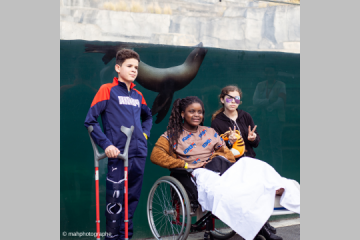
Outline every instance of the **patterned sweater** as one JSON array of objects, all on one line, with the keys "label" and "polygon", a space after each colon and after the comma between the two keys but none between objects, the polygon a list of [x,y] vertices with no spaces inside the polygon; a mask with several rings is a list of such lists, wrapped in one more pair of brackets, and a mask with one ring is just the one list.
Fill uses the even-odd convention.
[{"label": "patterned sweater", "polygon": [[153,163],[165,168],[184,168],[185,162],[190,163],[212,159],[216,156],[223,156],[231,162],[235,162],[235,159],[233,155],[224,143],[222,139],[215,130],[209,127],[199,126],[196,131],[190,131],[185,129],[181,134],[178,143],[178,147],[174,146],[174,153],[170,156],[169,149],[169,140],[166,132],[160,137],[154,147],[150,158]]}]

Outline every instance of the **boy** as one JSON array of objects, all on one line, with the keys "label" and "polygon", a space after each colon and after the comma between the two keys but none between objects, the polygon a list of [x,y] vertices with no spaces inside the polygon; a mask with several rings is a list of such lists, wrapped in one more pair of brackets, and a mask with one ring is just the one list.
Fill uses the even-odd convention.
[{"label": "boy", "polygon": [[[122,125],[129,128],[131,125],[135,125],[129,148],[128,157],[129,162],[128,171],[128,220],[129,218],[128,228],[129,240],[133,234],[133,226],[132,221],[133,215],[139,201],[147,152],[147,139],[150,134],[150,130],[152,126],[152,116],[143,96],[139,91],[134,88],[135,84],[133,83],[138,73],[138,67],[140,59],[137,53],[128,49],[123,49],[117,52],[115,69],[118,74],[118,78],[114,77],[113,82],[101,86],[92,103],[85,120],[85,127],[92,125],[95,130],[90,134],[94,140],[100,147],[104,149],[108,159],[108,171],[106,185],[106,229],[107,235],[105,239],[124,239],[125,234],[124,223],[124,216],[123,203],[124,199],[122,191],[123,187],[124,171],[123,160],[117,159],[117,155],[124,150],[126,139],[126,135],[121,132],[120,128]],[[96,118],[101,114],[104,133],[102,131]]]}]

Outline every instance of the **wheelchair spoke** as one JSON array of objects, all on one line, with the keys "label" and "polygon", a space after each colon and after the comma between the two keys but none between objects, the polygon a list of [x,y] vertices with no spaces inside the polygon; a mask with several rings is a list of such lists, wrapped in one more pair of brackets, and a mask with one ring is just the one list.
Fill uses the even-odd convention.
[{"label": "wheelchair spoke", "polygon": [[160,207],[156,206],[153,206],[153,214],[157,214],[158,216],[158,214],[163,215],[164,210],[163,209],[160,205]]},{"label": "wheelchair spoke", "polygon": [[163,215],[161,212],[156,212],[152,214],[155,216],[161,215],[159,217]]},{"label": "wheelchair spoke", "polygon": [[165,226],[167,225],[167,217],[166,216],[162,216],[159,220],[159,222],[158,220],[159,224],[161,224],[160,228],[158,229],[160,230]]},{"label": "wheelchair spoke", "polygon": [[162,188],[160,188],[162,194],[162,198],[163,204],[164,209],[168,208],[167,207],[165,196]]},{"label": "wheelchair spoke", "polygon": [[165,220],[164,224],[163,224],[159,227],[159,231],[157,231],[161,233],[162,231],[160,230],[162,230],[165,225],[166,227],[166,222]]},{"label": "wheelchair spoke", "polygon": [[[157,191],[155,193],[157,197],[159,203],[162,207],[164,210],[165,205],[164,204],[164,200],[162,196],[159,196],[161,192]],[[162,190],[161,189],[160,184],[158,187],[160,191]]]},{"label": "wheelchair spoke", "polygon": [[167,223],[168,221],[170,228],[169,229],[169,234],[167,235],[171,236],[171,232],[170,231],[171,230],[173,234],[172,235],[174,235],[173,226],[173,225],[169,216],[167,216],[167,221],[168,219]]},{"label": "wheelchair spoke", "polygon": [[171,219],[168,217],[169,222],[171,227],[172,233],[173,237],[174,235],[174,224],[173,224]]},{"label": "wheelchair spoke", "polygon": [[[178,234],[180,234],[180,232],[179,225],[175,224],[172,224],[173,229],[177,231],[175,232]],[[177,222],[176,221],[176,223],[177,223]],[[173,231],[173,233],[174,233],[174,232]]]},{"label": "wheelchair spoke", "polygon": [[170,208],[169,204],[170,200],[167,195],[167,188],[165,184],[162,185],[165,186],[161,189],[163,194],[164,206],[168,209]]},{"label": "wheelchair spoke", "polygon": [[163,192],[166,192],[166,186],[164,185],[166,184],[160,184],[161,186],[165,186],[165,187],[160,187],[160,191],[161,189],[163,204],[165,205],[163,205],[165,209],[169,209],[169,205],[168,201],[169,201],[167,198],[166,194]]},{"label": "wheelchair spoke", "polygon": [[164,209],[163,200],[162,202],[161,198],[157,192],[155,192],[155,194],[158,200],[158,202],[152,202],[155,203],[162,207],[162,209]]}]

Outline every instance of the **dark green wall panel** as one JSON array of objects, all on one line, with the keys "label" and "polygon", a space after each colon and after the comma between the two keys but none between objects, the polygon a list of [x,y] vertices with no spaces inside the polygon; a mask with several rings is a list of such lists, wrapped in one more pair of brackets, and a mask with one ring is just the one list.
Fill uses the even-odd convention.
[{"label": "dark green wall panel", "polygon": [[[212,113],[220,107],[218,96],[222,87],[231,84],[237,84],[243,91],[242,105],[239,107],[252,115],[261,139],[259,147],[255,149],[258,158],[274,165],[282,176],[300,181],[300,55],[287,53],[238,51],[209,48],[204,60],[194,80],[183,89],[175,93],[173,99],[194,95],[203,100],[205,107],[205,125],[210,125]],[[90,42],[80,40],[74,41],[61,40],[60,45],[60,168],[60,232],[95,232],[95,196],[93,154],[89,138],[83,123],[88,110],[95,94],[102,84],[111,82],[115,73],[114,69],[115,59],[106,65],[102,61],[103,53],[85,53],[85,44],[106,45],[104,44],[116,45],[116,43]],[[270,146],[275,136],[268,132],[272,121],[264,110],[254,106],[252,100],[256,86],[260,82],[265,80],[264,68],[269,65],[275,66],[278,72],[277,79],[285,83],[287,92],[285,109],[286,121],[281,123],[283,130],[279,133],[282,135],[281,150],[283,158],[282,162],[275,163],[272,157],[273,150]],[[154,67],[165,68],[182,64],[192,49],[187,47],[166,46],[142,44],[132,44],[134,50],[139,53],[142,61]],[[134,238],[144,238],[152,236],[147,222],[146,211],[147,194],[155,180],[164,175],[168,175],[168,170],[159,167],[151,163],[148,157],[145,170],[144,181],[140,201],[134,217]],[[105,195],[106,162],[101,162],[100,170],[101,233],[105,231],[105,219],[104,215]],[[151,137],[148,142],[148,156],[159,136],[165,131],[169,114],[158,124],[154,124],[151,133]],[[137,89],[142,92],[150,109],[157,94],[137,84]]]}]

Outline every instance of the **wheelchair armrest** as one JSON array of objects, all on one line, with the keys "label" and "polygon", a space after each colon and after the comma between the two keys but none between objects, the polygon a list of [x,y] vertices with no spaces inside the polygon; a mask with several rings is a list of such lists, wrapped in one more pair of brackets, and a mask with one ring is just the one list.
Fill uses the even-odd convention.
[{"label": "wheelchair armrest", "polygon": [[185,173],[183,174],[188,173],[192,173],[193,171],[193,169],[178,168],[173,168],[168,170],[172,171],[170,172],[179,173]]}]

